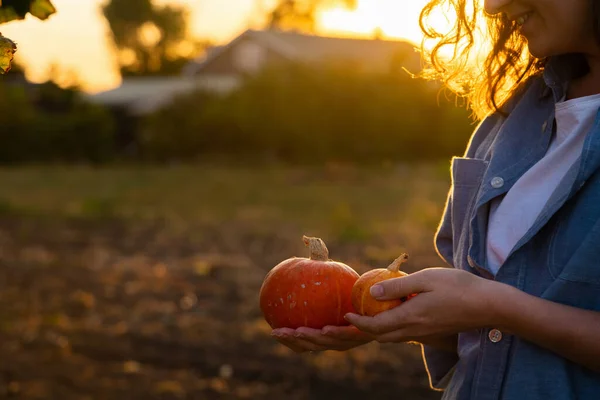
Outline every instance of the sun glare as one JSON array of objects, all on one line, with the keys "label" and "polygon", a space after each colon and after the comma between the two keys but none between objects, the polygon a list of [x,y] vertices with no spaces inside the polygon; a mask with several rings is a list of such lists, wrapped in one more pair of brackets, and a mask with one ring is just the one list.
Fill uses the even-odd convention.
[{"label": "sun glare", "polygon": [[[324,10],[319,14],[318,23],[324,33],[345,34],[357,36],[373,37],[378,31],[391,38],[403,38],[418,44],[422,41],[422,34],[419,24],[419,16],[423,7],[427,4],[428,0],[358,0],[355,9],[350,10],[341,6]],[[434,25],[447,26],[448,22],[444,15],[436,15],[433,20]]]}]

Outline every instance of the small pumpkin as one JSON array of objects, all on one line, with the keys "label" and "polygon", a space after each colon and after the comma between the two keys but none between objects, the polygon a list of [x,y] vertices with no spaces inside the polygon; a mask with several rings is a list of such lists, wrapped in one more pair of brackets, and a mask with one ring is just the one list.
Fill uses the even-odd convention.
[{"label": "small pumpkin", "polygon": [[303,236],[303,240],[309,251],[309,258],[293,257],[283,261],[270,270],[263,281],[260,292],[260,307],[266,321],[273,328],[290,328],[307,327],[319,329],[329,325],[348,325],[344,318],[345,313],[354,312],[351,300],[351,294],[354,283],[358,280],[359,276],[357,272],[346,264],[329,259],[329,252],[323,240],[319,238]]},{"label": "small pumpkin", "polygon": [[404,253],[396,259],[386,268],[381,268],[373,269],[362,274],[358,280],[354,284],[351,297],[353,306],[360,315],[367,316],[373,316],[396,307],[417,294],[414,294],[401,299],[387,300],[381,301],[374,298],[370,293],[370,288],[377,283],[390,279],[399,278],[409,275],[400,270],[401,265],[408,260],[408,254]]}]

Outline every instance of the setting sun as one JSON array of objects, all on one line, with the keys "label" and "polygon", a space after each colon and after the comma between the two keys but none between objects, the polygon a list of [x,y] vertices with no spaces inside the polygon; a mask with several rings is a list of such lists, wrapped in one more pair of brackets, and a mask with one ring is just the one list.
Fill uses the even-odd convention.
[{"label": "setting sun", "polygon": [[[403,38],[419,44],[422,38],[418,18],[421,10],[428,1],[424,0],[401,1],[395,0],[358,0],[356,8],[352,10],[340,6],[322,11],[319,16],[319,25],[324,31],[339,34],[347,33],[355,35],[373,37],[378,31],[386,36],[396,38]],[[440,16],[433,21],[442,25],[447,23],[444,17]]]}]

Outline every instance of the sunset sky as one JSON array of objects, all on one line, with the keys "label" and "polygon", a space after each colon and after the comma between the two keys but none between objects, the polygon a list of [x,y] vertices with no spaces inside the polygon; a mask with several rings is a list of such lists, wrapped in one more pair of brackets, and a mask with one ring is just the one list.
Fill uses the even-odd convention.
[{"label": "sunset sky", "polygon": [[[47,78],[50,65],[55,64],[62,73],[73,72],[86,91],[95,92],[110,89],[119,85],[120,81],[112,54],[108,25],[101,15],[100,7],[107,0],[53,0],[58,12],[44,23],[30,16],[24,21],[16,21],[0,26],[0,32],[18,43],[19,47],[16,60],[25,66],[28,78],[36,82]],[[420,40],[418,21],[419,11],[428,0],[358,0],[358,8],[353,11],[337,8],[323,11],[319,16],[320,33],[332,35],[372,35],[374,30],[379,26],[388,37],[404,38],[414,41]],[[226,42],[257,22],[258,0],[163,0],[156,3],[175,3],[188,5],[192,13],[191,29],[193,36],[210,39],[219,43]],[[269,0],[261,1],[268,7]]]}]

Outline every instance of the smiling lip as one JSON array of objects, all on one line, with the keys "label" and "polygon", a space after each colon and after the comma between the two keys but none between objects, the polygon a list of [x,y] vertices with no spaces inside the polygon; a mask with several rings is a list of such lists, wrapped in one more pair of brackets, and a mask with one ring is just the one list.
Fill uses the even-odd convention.
[{"label": "smiling lip", "polygon": [[512,22],[516,22],[520,26],[524,24],[529,18],[532,13],[533,12],[526,12],[517,14],[509,16],[508,15],[508,19]]}]

